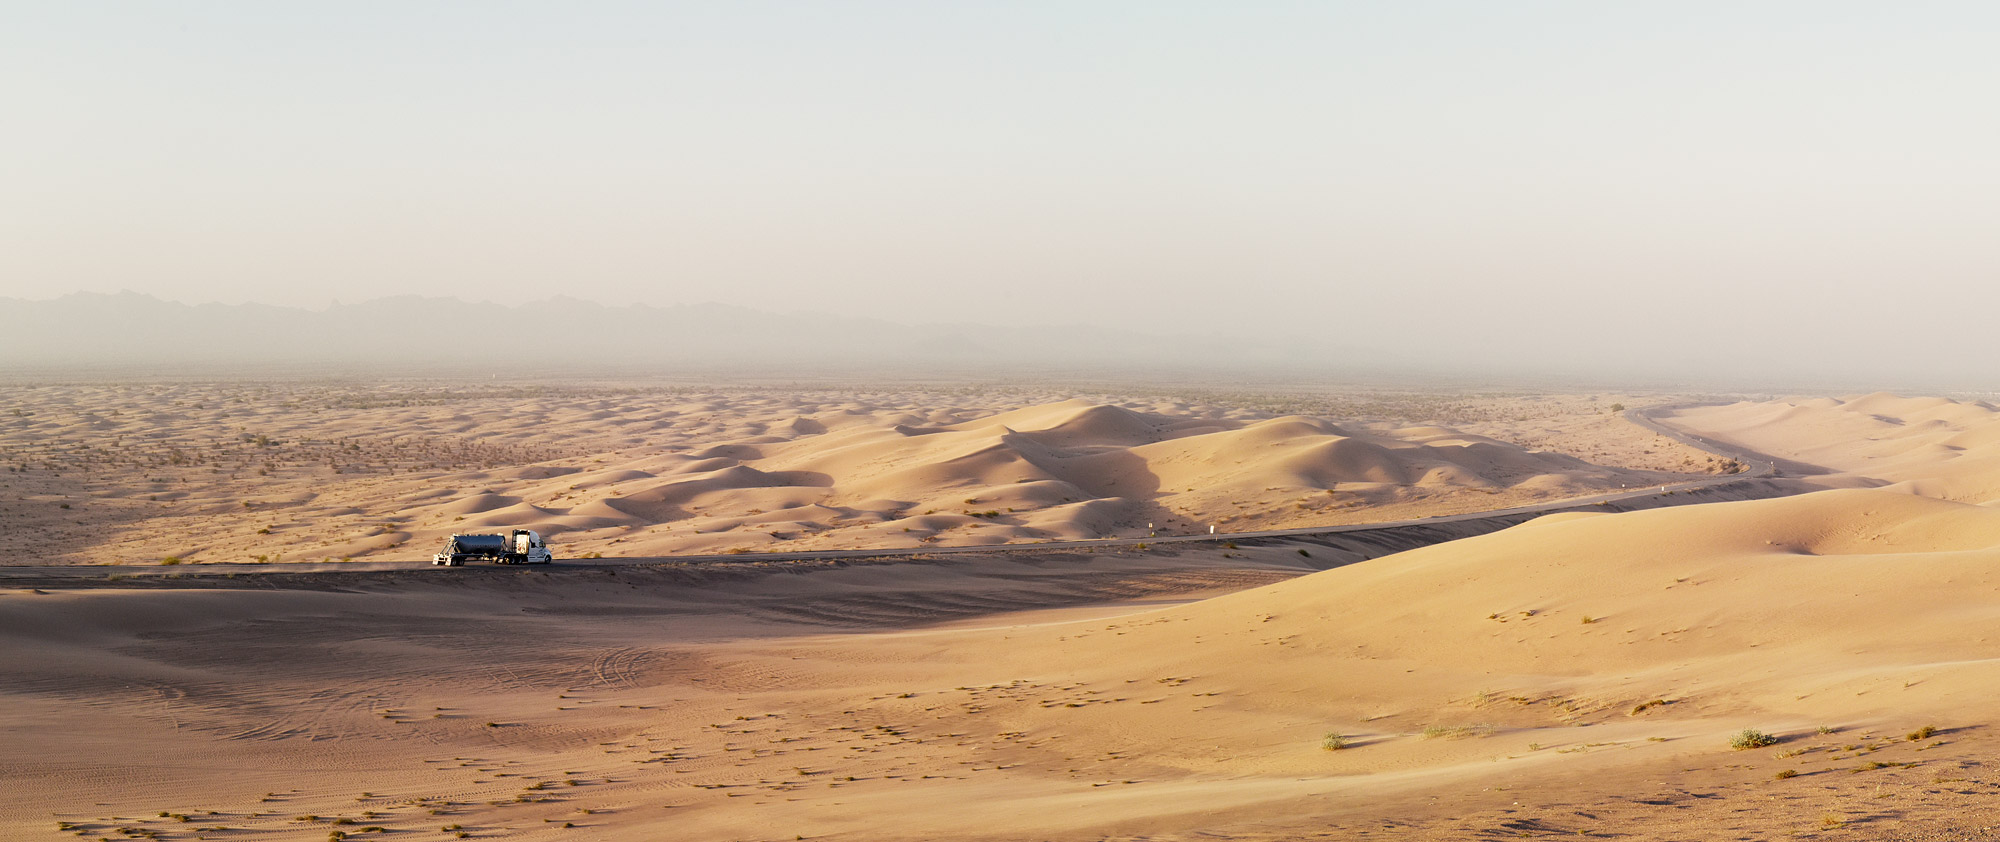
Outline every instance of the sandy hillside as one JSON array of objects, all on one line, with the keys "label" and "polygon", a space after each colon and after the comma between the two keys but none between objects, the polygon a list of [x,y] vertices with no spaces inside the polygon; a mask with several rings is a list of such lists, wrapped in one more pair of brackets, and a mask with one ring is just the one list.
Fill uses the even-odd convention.
[{"label": "sandy hillside", "polygon": [[1368,522],[1491,509],[1657,483],[1719,470],[1713,459],[1619,420],[1614,397],[1272,396],[1119,397],[1034,389],[857,388],[829,390],[280,383],[276,384],[78,384],[5,387],[0,429],[0,514],[40,535],[35,556],[10,556],[7,563],[182,563],[424,559],[451,533],[529,527],[555,534],[558,554],[627,556],[877,547],[958,546]]},{"label": "sandy hillside", "polygon": [[1985,402],[1875,394],[1842,398],[1797,398],[1686,409],[1667,419],[1672,423],[1788,461],[1786,471],[1827,486],[1878,487],[1958,501],[1981,503],[2000,502],[2000,410]]},{"label": "sandy hillside", "polygon": [[[171,587],[11,590],[0,596],[4,665],[8,834],[68,827],[87,838],[150,830],[165,838],[323,838],[334,829],[519,838],[843,839],[1473,838],[1590,834],[1623,838],[1886,838],[1890,831],[1993,825],[1992,627],[2000,608],[2000,511],[1872,489],[1609,515],[1573,514],[1186,604],[1128,600],[1298,574],[1282,545],[1240,559],[1202,551],[741,569],[464,570],[167,580]],[[1733,751],[1730,736],[1748,727],[1774,734],[1776,745]]]}]

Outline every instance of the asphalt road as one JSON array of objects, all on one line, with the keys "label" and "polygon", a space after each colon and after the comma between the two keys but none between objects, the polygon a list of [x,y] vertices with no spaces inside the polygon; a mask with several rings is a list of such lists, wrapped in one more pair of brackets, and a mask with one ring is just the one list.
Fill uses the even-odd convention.
[{"label": "asphalt road", "polygon": [[1741,478],[1765,478],[1779,475],[1780,469],[1778,461],[1762,454],[1751,452],[1668,426],[1658,420],[1657,416],[1689,408],[1714,404],[1696,403],[1681,403],[1625,410],[1622,415],[1626,420],[1687,445],[1721,456],[1734,459],[1746,466],[1747,470],[1730,476]]},{"label": "asphalt road", "polygon": [[[789,562],[935,557],[968,554],[1026,554],[1085,549],[1126,549],[1164,545],[1282,542],[1287,539],[1382,538],[1362,543],[1406,548],[1503,528],[1540,515],[1562,511],[1651,508],[1725,499],[1702,492],[1779,476],[1779,465],[1773,460],[1667,426],[1654,417],[1697,404],[1675,404],[1627,410],[1622,415],[1628,421],[1701,450],[1744,464],[1746,471],[1587,497],[1494,510],[1384,522],[1243,532],[968,546],[576,559],[560,559],[554,567],[602,567],[685,564],[763,564]],[[132,576],[189,578],[229,574],[400,571],[433,566],[428,561],[265,564],[123,565],[0,567],[0,580]],[[1745,496],[1773,496],[1791,491],[1774,488],[1746,491]],[[1452,524],[1493,529],[1450,530]],[[440,572],[463,571],[474,567],[439,568]],[[1396,533],[1417,531],[1407,538]]]}]

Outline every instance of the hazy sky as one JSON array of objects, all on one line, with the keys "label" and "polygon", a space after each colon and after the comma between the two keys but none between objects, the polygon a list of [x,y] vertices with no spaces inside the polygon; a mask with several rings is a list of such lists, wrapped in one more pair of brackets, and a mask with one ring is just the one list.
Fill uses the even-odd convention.
[{"label": "hazy sky", "polygon": [[0,296],[46,298],[78,290],[131,289],[177,300],[316,305],[410,292],[516,303],[565,294],[616,304],[715,301],[923,321],[1096,322],[1162,330],[1270,319],[1281,328],[1434,344],[1444,350],[1740,340],[1759,353],[1841,349],[1852,329],[1894,348],[1976,354],[2000,324],[1999,6],[1988,3],[1711,2],[627,2],[13,2],[0,38]]}]

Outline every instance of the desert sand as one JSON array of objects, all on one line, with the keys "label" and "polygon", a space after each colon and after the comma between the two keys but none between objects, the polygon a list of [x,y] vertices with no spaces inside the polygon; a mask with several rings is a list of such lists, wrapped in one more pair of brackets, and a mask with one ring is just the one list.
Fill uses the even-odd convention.
[{"label": "desert sand", "polygon": [[1835,398],[1798,398],[1700,407],[1677,412],[1670,420],[1683,428],[1718,436],[1788,462],[1788,472],[1827,487],[1875,487],[1958,501],[1984,503],[2000,500],[2000,410],[1985,401],[1876,394]]},{"label": "desert sand", "polygon": [[451,534],[531,525],[555,536],[563,554],[633,556],[995,544],[1269,529],[1480,511],[1668,482],[1721,470],[1711,456],[1635,428],[1608,410],[1622,398],[1377,396],[1354,398],[1087,395],[1026,388],[682,389],[276,383],[18,386],[1,389],[0,514],[42,535],[35,564],[221,563],[425,559]]},{"label": "desert sand", "polygon": [[[0,829],[8,838],[321,839],[337,833],[388,838],[983,839],[1469,839],[1583,835],[1635,839],[1977,839],[1995,824],[1992,626],[2000,584],[2000,513],[1978,503],[1981,405],[1876,399],[1763,402],[1687,411],[1669,420],[1820,471],[1808,479],[1839,487],[1800,496],[1612,514],[1557,513],[1502,532],[1317,571],[1310,542],[974,554],[880,561],[341,571],[241,575],[192,561],[173,578],[25,572],[0,582],[5,800]],[[1082,484],[1065,472],[1017,483],[1024,465],[1140,461],[1191,472],[1150,505],[1198,512],[1203,487],[1234,476],[1213,457],[1169,460],[1210,435],[1233,457],[1249,434],[1283,429],[1255,483],[1340,447],[1291,447],[1292,439],[1362,440],[1394,457],[1378,488],[1383,506],[1509,494],[1534,475],[1590,486],[1707,457],[1670,452],[1581,395],[1458,419],[1448,434],[1414,433],[1409,418],[1339,419],[1274,409],[1173,431],[1158,421],[1198,412],[1092,398],[1076,405],[1037,397],[900,426],[875,407],[848,445],[870,455],[886,436],[944,436],[1010,468],[940,493],[972,496],[1011,484]],[[709,471],[821,471],[833,485],[730,486],[731,506],[773,489],[854,489],[909,469],[879,457],[848,466],[840,452],[718,418],[715,440],[758,449],[757,457],[619,446],[611,424],[523,442],[491,464],[378,467],[351,482],[390,487],[420,477],[504,474],[523,453],[547,462],[620,452],[663,469],[693,458],[737,461]],[[1957,427],[1874,454],[1847,451],[1858,411],[1886,430]],[[1571,465],[1546,442],[1656,460]],[[675,472],[629,468],[654,475],[619,480],[674,489]],[[1774,744],[1732,748],[1744,728],[1769,734]],[[55,487],[11,485],[12,506]],[[1073,504],[1036,500],[1024,508],[1044,516]],[[1474,469],[1448,458],[1495,447]],[[638,498],[634,489],[566,507]],[[110,557],[79,544],[74,562]]]}]

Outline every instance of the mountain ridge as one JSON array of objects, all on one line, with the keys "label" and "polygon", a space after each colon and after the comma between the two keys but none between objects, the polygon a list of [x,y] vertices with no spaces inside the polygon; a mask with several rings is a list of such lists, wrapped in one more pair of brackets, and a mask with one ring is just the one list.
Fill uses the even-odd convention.
[{"label": "mountain ridge", "polygon": [[312,367],[620,371],[673,367],[707,371],[885,369],[1016,372],[1028,368],[1080,371],[1164,367],[1224,370],[1248,363],[1336,369],[1353,354],[1318,341],[1161,336],[1128,329],[1062,324],[998,325],[965,322],[906,324],[862,316],[771,312],[722,303],[611,306],[563,295],[515,306],[412,294],[330,305],[319,310],[263,304],[179,303],[128,290],[117,293],[78,292],[51,299],[0,298],[0,319],[14,328],[0,335],[0,367],[29,371],[190,369],[208,371]]}]

